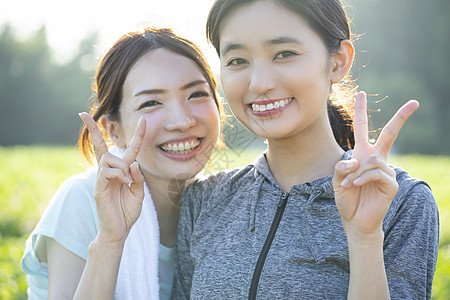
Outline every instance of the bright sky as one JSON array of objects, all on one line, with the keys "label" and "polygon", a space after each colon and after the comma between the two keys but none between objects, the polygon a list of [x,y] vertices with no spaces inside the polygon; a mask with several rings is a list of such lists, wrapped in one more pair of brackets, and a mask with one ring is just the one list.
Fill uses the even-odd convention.
[{"label": "bright sky", "polygon": [[78,0],[74,1],[54,0],[0,0],[0,24],[7,23],[11,24],[19,36],[26,37],[38,29],[45,23],[46,27],[49,45],[54,49],[57,60],[64,61],[75,52],[79,42],[90,32],[98,31],[101,39],[97,45],[93,45],[99,54],[103,53],[112,43],[124,33],[138,29],[145,25],[150,25],[160,27],[172,27],[175,32],[199,44],[213,68],[218,61],[214,51],[206,42],[205,33],[206,17],[214,0]]}]

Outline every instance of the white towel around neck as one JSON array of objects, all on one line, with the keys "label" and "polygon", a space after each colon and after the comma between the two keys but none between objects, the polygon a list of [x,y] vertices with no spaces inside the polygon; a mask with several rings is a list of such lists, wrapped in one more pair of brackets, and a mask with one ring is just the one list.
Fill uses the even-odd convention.
[{"label": "white towel around neck", "polygon": [[[155,207],[146,183],[144,183],[144,190],[145,194],[141,213],[138,219],[131,229],[125,243],[119,270],[115,294],[115,299],[152,299],[159,300],[158,268],[159,250],[160,239],[159,236],[159,227]],[[121,158],[125,150],[117,147],[111,147],[110,152]]]}]

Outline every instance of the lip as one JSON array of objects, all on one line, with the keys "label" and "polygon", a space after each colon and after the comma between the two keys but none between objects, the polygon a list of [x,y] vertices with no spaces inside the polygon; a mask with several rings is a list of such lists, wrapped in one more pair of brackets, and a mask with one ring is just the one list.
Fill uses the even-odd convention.
[{"label": "lip", "polygon": [[[183,161],[189,160],[195,157],[201,150],[203,148],[204,138],[192,137],[187,137],[183,138],[175,139],[164,142],[164,143],[157,146],[158,151],[163,155],[173,160],[182,161]],[[162,145],[173,144],[190,141],[192,141],[193,140],[198,140],[199,144],[197,145],[193,151],[184,154],[180,153],[179,154],[167,152],[162,149],[161,148]]]},{"label": "lip", "polygon": [[[252,114],[258,117],[270,117],[279,114],[289,106],[295,99],[294,97],[290,97],[286,98],[283,98],[266,100],[256,101],[251,103],[247,105],[248,108]],[[256,111],[252,109],[252,106],[255,105],[261,106],[262,105],[266,106],[272,104],[272,105],[277,102],[284,101],[286,100],[290,101],[289,102],[283,106],[279,106],[279,107],[264,111]]]}]

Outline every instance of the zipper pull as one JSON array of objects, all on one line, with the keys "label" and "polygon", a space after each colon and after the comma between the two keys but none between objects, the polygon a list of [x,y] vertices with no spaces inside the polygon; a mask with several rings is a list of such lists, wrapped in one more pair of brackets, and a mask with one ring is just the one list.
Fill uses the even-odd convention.
[{"label": "zipper pull", "polygon": [[288,198],[289,194],[288,192],[283,192],[281,196],[281,198],[278,203],[277,206],[279,208],[280,208],[284,205]]}]

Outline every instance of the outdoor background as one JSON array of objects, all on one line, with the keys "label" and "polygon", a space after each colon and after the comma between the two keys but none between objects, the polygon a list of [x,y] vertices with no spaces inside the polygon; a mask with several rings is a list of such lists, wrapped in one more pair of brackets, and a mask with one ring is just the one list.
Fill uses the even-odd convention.
[{"label": "outdoor background", "polygon": [[[91,84],[97,59],[120,35],[147,25],[173,27],[176,32],[198,43],[204,51],[215,73],[218,74],[218,60],[213,49],[205,42],[204,25],[212,0],[157,0],[102,1],[90,0],[66,1],[0,0],[0,299],[25,299],[26,281],[19,264],[26,238],[39,219],[54,192],[65,178],[84,169],[75,147],[81,123],[77,113],[87,110]],[[399,107],[409,99],[418,99],[421,107],[406,123],[394,146],[392,162],[407,169],[412,175],[426,180],[431,186],[440,210],[441,227],[439,260],[433,287],[433,299],[450,299],[450,231],[449,226],[450,202],[450,124],[447,117],[450,111],[449,91],[450,47],[450,0],[347,0],[347,11],[352,21],[352,29],[355,34],[356,60],[352,70],[353,77],[360,88],[369,94],[369,106],[374,137]],[[263,149],[264,143],[236,124],[224,130],[229,151],[213,156],[213,168],[220,169],[249,163]]]}]

